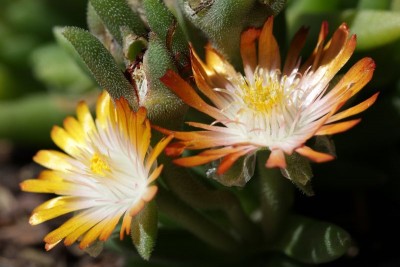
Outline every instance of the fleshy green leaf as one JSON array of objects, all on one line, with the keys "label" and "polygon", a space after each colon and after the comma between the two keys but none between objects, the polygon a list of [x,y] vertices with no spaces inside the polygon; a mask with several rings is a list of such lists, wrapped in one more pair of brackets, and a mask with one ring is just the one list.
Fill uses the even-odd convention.
[{"label": "fleshy green leaf", "polygon": [[66,38],[74,47],[87,66],[90,70],[100,86],[106,89],[114,99],[117,99],[123,97],[127,99],[133,108],[137,107],[137,101],[134,90],[121,71],[115,63],[114,59],[111,55],[98,39],[88,32],[82,29],[74,27],[65,27],[63,33]]},{"label": "fleshy green leaf", "polygon": [[348,11],[343,14],[343,18],[347,21],[349,21],[351,31],[357,35],[357,50],[365,50],[375,48],[386,45],[400,38],[400,13],[398,12],[377,10],[362,10],[360,11]]},{"label": "fleshy green leaf", "polygon": [[167,50],[168,50],[177,58],[181,59],[182,63],[187,63],[183,60],[189,56],[188,49],[188,43],[184,34],[177,22],[172,14],[164,4],[162,0],[143,0],[143,6],[149,26],[153,32],[157,35],[160,40],[163,40],[166,45]]},{"label": "fleshy green leaf", "polygon": [[124,39],[123,51],[124,53],[125,58],[133,62],[135,61],[137,56],[143,52],[147,47],[148,43],[146,39],[142,37],[137,38],[137,37],[128,34]]},{"label": "fleshy green leaf", "polygon": [[90,255],[92,257],[96,257],[100,255],[104,248],[104,242],[102,241],[96,240],[95,242],[88,247],[83,250]]},{"label": "fleshy green leaf", "polygon": [[158,212],[157,207],[155,201],[150,201],[152,202],[147,203],[143,210],[138,213],[132,220],[131,227],[131,237],[134,244],[139,254],[143,259],[148,260],[150,257],[156,242],[157,235],[158,229]]},{"label": "fleshy green leaf", "polygon": [[265,163],[268,157],[266,150],[257,154],[258,173],[259,177],[262,218],[261,222],[264,233],[268,242],[273,242],[275,239],[281,232],[282,223],[288,215],[288,212],[293,205],[294,195],[293,185],[287,179],[283,177],[278,169],[269,169],[265,167]]},{"label": "fleshy green leaf", "polygon": [[186,14],[187,16],[192,18],[194,23],[200,27],[207,35],[215,48],[225,55],[236,66],[240,65],[240,55],[239,50],[241,33],[244,28],[243,22],[237,18],[245,18],[254,5],[255,0],[249,1],[214,1],[210,7],[196,14]]},{"label": "fleshy green leaf", "polygon": [[204,56],[204,48],[208,42],[208,40],[204,33],[200,30],[199,26],[194,23],[186,16],[184,0],[169,0],[165,1],[166,5],[172,13],[175,16],[182,31],[185,35],[187,40],[189,40],[193,46],[195,51],[196,51],[202,59]]},{"label": "fleshy green leaf", "polygon": [[151,121],[159,125],[163,125],[169,129],[178,127],[182,124],[183,117],[188,107],[168,88],[159,80],[165,73],[167,69],[174,69],[174,66],[171,57],[166,48],[163,41],[159,39],[155,35],[151,35],[150,37],[148,49],[145,53],[143,62],[144,66],[144,69],[148,83],[148,90],[145,94],[141,94],[140,104],[146,107],[148,111],[148,115]]},{"label": "fleshy green leaf", "polygon": [[144,36],[146,33],[146,29],[144,24],[141,20],[138,14],[131,9],[128,4],[126,0],[90,0],[90,2],[97,13],[107,27],[110,32],[114,37],[120,45],[122,45],[123,39],[120,31],[122,27],[127,27],[137,35],[140,36]]},{"label": "fleshy green leaf", "polygon": [[281,169],[282,175],[290,180],[301,190],[307,195],[314,195],[310,183],[311,179],[313,175],[309,160],[295,152],[291,155],[286,155],[286,160],[287,166],[285,169]]},{"label": "fleshy green leaf", "polygon": [[242,187],[246,185],[246,184],[252,177],[254,173],[255,168],[256,158],[254,154],[250,155],[247,155],[240,158],[234,163],[232,167],[228,169],[225,173],[220,175],[216,173],[216,171],[221,161],[219,160],[212,162],[206,173],[208,177],[216,180],[222,184],[226,186],[238,186]]},{"label": "fleshy green leaf", "polygon": [[293,215],[286,219],[283,228],[283,233],[276,245],[276,248],[288,256],[293,258],[301,262],[318,264],[332,261],[344,255],[350,246],[351,242],[351,239],[348,233],[339,227],[329,223],[319,221],[296,215]]}]

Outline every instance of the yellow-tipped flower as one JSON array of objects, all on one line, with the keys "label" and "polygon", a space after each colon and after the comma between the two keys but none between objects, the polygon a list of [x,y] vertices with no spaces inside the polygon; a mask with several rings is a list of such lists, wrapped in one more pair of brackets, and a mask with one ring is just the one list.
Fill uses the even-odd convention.
[{"label": "yellow-tipped flower", "polygon": [[327,33],[327,23],[323,23],[317,44],[310,58],[302,63],[299,55],[307,37],[307,30],[302,28],[293,39],[282,69],[278,46],[273,34],[273,20],[271,16],[261,30],[251,28],[243,33],[241,39],[241,53],[245,75],[238,72],[217,52],[211,46],[206,47],[206,62],[203,62],[192,50],[192,67],[196,83],[201,92],[208,98],[212,105],[204,101],[193,88],[175,73],[169,70],[161,80],[190,106],[216,119],[211,125],[195,122],[187,123],[203,131],[183,132],[175,132],[157,127],[162,133],[172,134],[180,141],[169,146],[166,151],[171,155],[179,155],[186,149],[205,149],[199,155],[176,159],[175,163],[184,166],[195,166],[222,159],[216,174],[223,174],[239,157],[252,154],[259,150],[268,149],[271,153],[266,163],[267,167],[286,167],[285,154],[290,155],[295,151],[315,162],[323,162],[333,159],[332,155],[316,151],[305,145],[306,141],[316,135],[330,135],[345,131],[357,124],[361,119],[343,120],[367,109],[377,99],[377,94],[353,107],[339,111],[345,102],[363,88],[372,77],[375,66],[374,61],[369,58],[361,59],[345,74],[339,82],[330,89],[328,84],[349,59],[356,47],[356,36],[350,34],[347,25],[343,24],[336,30],[331,39],[325,44]]},{"label": "yellow-tipped flower", "polygon": [[85,248],[96,240],[106,241],[109,237],[122,217],[122,223],[120,234],[121,239],[130,232],[131,220],[156,194],[157,186],[152,184],[160,174],[162,166],[157,166],[156,159],[172,137],[162,140],[152,150],[150,146],[151,130],[149,121],[146,117],[146,109],[140,108],[136,113],[130,109],[128,102],[124,99],[117,100],[114,105],[107,91],[103,92],[99,97],[96,108],[97,118],[93,120],[87,105],[81,101],[77,108],[77,119],[69,117],[64,120],[64,128],[55,126],[51,133],[52,139],[66,154],[58,151],[42,150],[34,157],[34,161],[50,169],[42,171],[38,178],[25,181],[21,183],[22,190],[30,192],[47,193],[52,193],[60,195],[36,207],[30,219],[30,224],[35,225],[67,213],[75,212],[71,218],[44,238],[48,251],[64,239],[65,245],[70,245],[79,239],[81,248]]}]

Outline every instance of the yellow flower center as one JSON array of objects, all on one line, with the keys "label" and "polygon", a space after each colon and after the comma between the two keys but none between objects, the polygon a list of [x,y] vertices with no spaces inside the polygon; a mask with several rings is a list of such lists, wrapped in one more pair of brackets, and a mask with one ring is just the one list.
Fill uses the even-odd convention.
[{"label": "yellow flower center", "polygon": [[243,100],[247,105],[251,109],[255,111],[264,113],[268,112],[272,109],[275,104],[280,102],[283,100],[284,94],[282,90],[280,82],[275,78],[269,76],[265,77],[265,75],[260,76],[256,74],[254,77],[254,84],[252,85],[246,81],[242,84],[241,89],[242,89],[241,96]]},{"label": "yellow flower center", "polygon": [[110,171],[109,165],[108,165],[106,160],[100,155],[96,153],[95,153],[92,158],[90,167],[93,172],[99,175],[105,176],[105,173],[106,171]]}]

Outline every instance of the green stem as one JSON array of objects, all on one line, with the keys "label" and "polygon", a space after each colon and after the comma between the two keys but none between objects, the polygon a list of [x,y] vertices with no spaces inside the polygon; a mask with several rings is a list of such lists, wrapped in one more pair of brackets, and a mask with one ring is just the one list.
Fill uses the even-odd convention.
[{"label": "green stem", "polygon": [[200,239],[212,246],[223,251],[229,252],[230,251],[237,251],[239,244],[235,239],[221,228],[180,200],[161,187],[156,197],[158,208],[159,206],[160,211],[168,215],[172,219],[180,224],[195,235]]},{"label": "green stem", "polygon": [[173,165],[171,161],[168,158],[164,163],[164,169],[163,176],[164,180],[170,189],[180,198],[194,208],[208,210],[220,210],[224,212],[234,228],[246,243],[255,244],[259,243],[261,239],[260,229],[256,224],[252,222],[244,211],[239,201],[231,192],[207,188],[203,183],[196,179],[189,173],[187,169]]},{"label": "green stem", "polygon": [[288,179],[282,176],[279,169],[268,169],[265,167],[265,163],[268,158],[268,153],[264,152],[259,152],[257,155],[258,176],[260,185],[261,205],[262,217],[261,221],[262,229],[264,233],[266,242],[270,244],[274,242],[276,237],[279,235],[282,225],[289,211],[293,204],[294,196],[293,186]]}]

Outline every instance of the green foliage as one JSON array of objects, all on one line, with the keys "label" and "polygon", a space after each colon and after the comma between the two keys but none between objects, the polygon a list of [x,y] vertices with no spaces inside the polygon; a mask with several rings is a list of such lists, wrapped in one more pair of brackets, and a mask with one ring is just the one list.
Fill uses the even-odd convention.
[{"label": "green foliage", "polygon": [[236,66],[240,66],[241,64],[239,51],[240,37],[241,32],[248,26],[260,26],[268,16],[279,13],[278,7],[282,7],[283,1],[275,1],[272,9],[270,5],[262,4],[254,0],[246,1],[235,0],[225,1],[205,1],[206,5],[202,2],[178,0],[171,6],[175,9],[175,14],[179,22],[182,26],[189,39],[195,45],[196,51],[199,51],[201,56],[202,47],[198,43],[203,44],[203,40],[198,38],[194,32],[199,32],[198,28],[203,32],[210,42]]},{"label": "green foliage", "polygon": [[144,23],[140,19],[139,15],[130,8],[125,0],[115,0],[111,1],[103,0],[90,0],[91,4],[110,32],[121,46],[123,41],[123,37],[121,34],[121,28],[126,27],[139,36],[145,35],[146,31]]},{"label": "green foliage", "polygon": [[114,59],[104,46],[100,42],[100,41],[87,31],[74,27],[66,27],[63,32],[65,38],[69,40],[93,74],[100,86],[106,89],[115,100],[123,96],[128,100],[132,107],[137,107],[138,100],[136,98],[133,88],[126,79],[121,71],[115,63]]},{"label": "green foliage", "polygon": [[177,23],[173,15],[169,11],[167,7],[163,3],[163,1],[159,0],[143,0],[143,6],[150,29],[156,34],[159,39],[163,41],[168,51],[177,57],[180,57],[182,62],[188,64],[187,60],[185,60],[185,57],[188,57],[188,43],[186,38],[182,30]]},{"label": "green foliage", "polygon": [[[338,161],[314,167],[313,189],[317,195],[330,190],[347,191],[376,189],[385,186],[393,174],[398,174],[398,143],[400,136],[400,97],[396,89],[400,83],[398,72],[400,61],[400,0],[294,0],[290,1],[276,0],[164,0],[90,0],[88,4],[87,21],[90,32],[76,27],[63,28],[63,38],[56,32],[56,37],[69,54],[53,44],[42,44],[50,41],[50,27],[56,23],[65,25],[51,6],[43,1],[8,1],[0,13],[0,137],[24,143],[49,143],[49,132],[52,124],[60,124],[63,118],[74,111],[78,99],[87,98],[93,104],[93,84],[86,72],[92,74],[100,86],[108,90],[113,98],[126,97],[134,109],[141,105],[146,107],[152,123],[172,129],[180,129],[187,110],[187,106],[159,80],[171,68],[191,83],[189,41],[201,56],[208,41],[240,70],[241,61],[239,52],[240,36],[244,28],[261,26],[269,15],[276,15],[285,7],[284,13],[275,19],[275,31],[279,37],[278,43],[283,49],[300,26],[310,26],[310,36],[302,55],[304,59],[314,47],[321,22],[328,20],[331,34],[343,20],[348,24],[352,33],[357,34],[357,48],[347,67],[364,56],[372,56],[378,67],[370,87],[364,90],[366,95],[377,89],[384,91],[379,100],[363,117],[363,122],[348,133],[336,137]],[[132,241],[140,256],[147,261],[151,255],[161,256],[164,261],[146,262],[146,266],[169,266],[177,262],[184,266],[204,266],[210,261],[216,266],[261,266],[249,258],[263,258],[262,266],[291,267],[330,262],[345,254],[351,243],[350,235],[338,226],[292,214],[295,197],[294,184],[309,196],[313,193],[310,182],[313,175],[310,162],[296,153],[286,157],[287,168],[282,171],[266,169],[265,164],[268,155],[265,151],[257,154],[256,166],[254,156],[243,157],[225,175],[209,176],[219,181],[218,185],[204,175],[200,177],[190,176],[190,172],[169,166],[160,181],[161,193],[156,196],[162,215],[173,222],[174,234],[158,216],[156,204],[152,201],[132,221]],[[147,86],[140,90],[134,87],[129,71],[139,65],[143,67]],[[328,137],[317,137],[313,148],[319,151],[335,154],[335,147]],[[103,243],[96,243],[86,251],[96,256],[101,250]],[[226,186],[245,186],[250,179],[254,186],[249,190],[226,188]],[[204,252],[208,255],[211,250],[212,259],[195,259]],[[230,257],[230,261],[219,264],[217,260],[221,255]],[[398,189],[394,185],[392,189],[393,199],[398,199]],[[242,209],[241,203],[252,203],[252,209]],[[153,251],[158,233],[162,237],[157,248]],[[144,261],[132,258],[127,260],[139,265]],[[179,228],[186,228],[202,241],[183,231]],[[301,193],[297,192],[296,198],[307,198]],[[72,61],[72,57],[79,57],[78,64]],[[44,93],[45,89],[53,94]]]},{"label": "green foliage", "polygon": [[[356,33],[358,42],[357,47],[358,50],[368,50],[386,45],[400,39],[400,12],[373,10],[361,10],[359,11],[352,11],[343,14],[345,19],[350,22],[350,25],[352,32]],[[364,25],[370,25],[367,27]]]},{"label": "green foliage", "polygon": [[282,234],[276,245],[276,249],[280,250],[287,255],[301,262],[308,263],[318,264],[332,261],[344,255],[344,254],[350,246],[351,242],[349,234],[339,227],[329,223],[318,221],[304,217],[291,215],[293,216],[288,217],[284,224]]},{"label": "green foliage", "polygon": [[145,54],[143,61],[144,69],[148,83],[148,87],[150,90],[145,94],[141,100],[141,104],[145,106],[148,110],[148,115],[151,120],[157,124],[167,126],[171,128],[177,128],[181,125],[183,117],[187,109],[185,104],[159,80],[165,73],[167,69],[173,69],[175,68],[171,57],[162,40],[153,34],[150,38],[148,49]]},{"label": "green foliage", "polygon": [[265,168],[265,163],[268,157],[268,152],[259,152],[257,157],[259,181],[261,209],[262,213],[261,225],[266,239],[268,243],[274,243],[276,239],[282,231],[282,224],[288,216],[288,213],[293,204],[294,198],[294,194],[293,187],[289,181],[282,176],[279,170]]},{"label": "green foliage", "polygon": [[158,228],[158,214],[157,207],[155,201],[153,201],[146,204],[142,211],[140,211],[137,215],[133,217],[131,225],[131,234],[132,240],[140,256],[145,260],[149,260],[154,247],[157,236]]},{"label": "green foliage", "polygon": [[285,155],[287,166],[285,169],[281,169],[283,176],[287,178],[293,182],[302,192],[309,196],[313,195],[313,191],[310,183],[313,176],[312,169],[309,160],[295,152],[291,155]]}]

